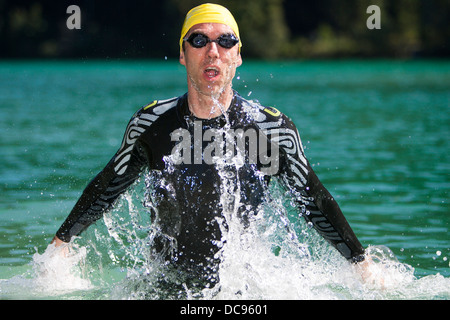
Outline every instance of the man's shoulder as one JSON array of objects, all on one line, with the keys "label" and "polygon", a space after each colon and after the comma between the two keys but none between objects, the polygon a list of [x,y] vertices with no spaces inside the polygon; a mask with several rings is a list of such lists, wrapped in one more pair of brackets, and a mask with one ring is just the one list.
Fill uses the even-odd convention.
[{"label": "man's shoulder", "polygon": [[155,100],[150,103],[145,105],[138,110],[134,114],[131,118],[128,124],[125,135],[128,137],[133,137],[135,138],[141,135],[145,131],[151,127],[152,127],[155,122],[166,114],[171,110],[177,106],[180,97],[170,98],[172,99],[160,100]]},{"label": "man's shoulder", "polygon": [[280,111],[275,108],[271,106],[265,106],[261,104],[258,100],[248,100],[239,95],[240,102],[243,109],[246,113],[250,115],[258,122],[270,120],[269,121],[277,120],[284,115]]},{"label": "man's shoulder", "polygon": [[291,121],[288,116],[287,116],[282,112],[275,107],[271,106],[263,105],[257,100],[247,100],[241,97],[242,101],[241,103],[244,111],[252,116],[256,123],[263,124],[263,123],[270,124],[282,127],[286,125],[291,126]]},{"label": "man's shoulder", "polygon": [[[252,118],[254,119],[256,125],[266,134],[270,137],[271,141],[276,141],[280,144],[281,148],[289,154],[296,154],[300,151],[304,154],[302,143],[296,127],[293,121],[287,116],[276,108],[274,107],[261,105],[259,101],[242,99],[242,106],[246,113],[253,112]],[[301,159],[304,159],[303,155]]]},{"label": "man's shoulder", "polygon": [[163,100],[154,100],[150,103],[145,105],[138,110],[133,116],[133,118],[138,118],[145,117],[151,115],[153,119],[154,119],[162,115],[176,106],[180,98],[181,97],[174,97],[169,99]]}]

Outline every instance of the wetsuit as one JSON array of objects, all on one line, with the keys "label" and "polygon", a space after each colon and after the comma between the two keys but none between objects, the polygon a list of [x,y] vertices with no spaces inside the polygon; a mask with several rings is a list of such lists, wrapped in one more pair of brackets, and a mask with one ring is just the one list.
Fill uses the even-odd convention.
[{"label": "wetsuit", "polygon": [[[234,97],[226,115],[211,119],[198,119],[189,112],[186,95],[163,101],[156,101],[140,109],[129,122],[121,147],[106,166],[89,184],[57,233],[60,239],[67,242],[74,236],[79,234],[102,216],[104,212],[112,207],[116,199],[136,180],[144,169],[148,168],[157,182],[150,195],[154,210],[152,217],[160,232],[153,243],[155,252],[163,252],[173,263],[188,267],[209,265],[214,269],[214,256],[219,250],[217,244],[221,239],[221,226],[219,222],[224,210],[234,210],[246,223],[245,215],[257,213],[257,206],[263,202],[263,195],[272,177],[278,177],[288,189],[293,190],[299,207],[307,221],[346,258],[355,262],[363,259],[364,250],[351,229],[334,199],[320,182],[304,155],[297,129],[290,119],[274,108],[266,108],[255,102],[246,100],[234,91]],[[230,132],[234,133],[234,138],[245,136],[243,148],[227,153],[226,143]],[[238,155],[243,156],[245,161],[236,161]],[[229,196],[228,200],[221,197],[225,192]],[[230,161],[220,161],[226,158]]]}]

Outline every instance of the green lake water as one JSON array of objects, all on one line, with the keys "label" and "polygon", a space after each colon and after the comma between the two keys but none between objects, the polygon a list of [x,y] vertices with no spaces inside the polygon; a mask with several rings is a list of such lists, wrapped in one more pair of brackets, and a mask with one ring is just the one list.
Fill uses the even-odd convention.
[{"label": "green lake water", "polygon": [[[314,288],[294,298],[450,299],[450,239],[449,234],[450,212],[450,61],[346,61],[264,62],[244,61],[234,80],[234,88],[245,98],[258,100],[264,105],[275,107],[289,116],[299,129],[306,154],[320,179],[337,200],[348,221],[364,246],[386,246],[393,252],[400,265],[413,269],[414,280],[398,279],[400,289],[382,290],[357,287],[346,280],[331,280],[324,284],[318,280]],[[89,258],[83,260],[83,275],[72,291],[50,293],[37,289],[36,259],[42,256],[54,234],[66,217],[90,179],[103,168],[118,148],[129,119],[142,106],[156,99],[162,100],[186,93],[186,77],[184,68],[175,61],[0,61],[0,298],[56,298],[105,299],[117,297],[111,294],[116,283],[120,283],[132,263],[125,266]],[[80,239],[80,247],[89,247],[99,231],[105,239],[104,223],[101,219],[87,234],[88,240]],[[103,239],[103,247],[98,251],[109,252],[108,241]],[[99,263],[108,272],[96,274]],[[83,288],[85,278],[92,283]],[[293,267],[284,265],[286,273]],[[116,215],[126,215],[126,209]]]}]

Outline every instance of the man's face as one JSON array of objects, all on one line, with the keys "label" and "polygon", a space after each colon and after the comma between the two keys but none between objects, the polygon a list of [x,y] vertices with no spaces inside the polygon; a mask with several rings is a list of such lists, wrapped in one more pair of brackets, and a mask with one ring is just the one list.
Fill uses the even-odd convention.
[{"label": "man's face", "polygon": [[[224,91],[231,88],[232,80],[235,75],[236,68],[242,64],[242,61],[238,44],[230,49],[223,48],[218,44],[214,42],[209,42],[205,47],[199,48],[194,48],[189,42],[184,42],[184,50],[180,54],[180,63],[186,67],[189,89],[194,89],[200,94],[214,97],[218,97]],[[200,33],[208,37],[209,39],[214,40],[225,34],[233,34],[232,29],[227,25],[215,23],[196,24],[191,28],[185,37],[187,38],[194,33]]]}]

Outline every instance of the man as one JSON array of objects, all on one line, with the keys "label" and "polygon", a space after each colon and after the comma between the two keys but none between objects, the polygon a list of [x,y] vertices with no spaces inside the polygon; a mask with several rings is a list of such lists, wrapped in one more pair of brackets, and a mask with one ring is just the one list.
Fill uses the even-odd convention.
[{"label": "man", "polygon": [[153,255],[198,280],[200,285],[217,283],[221,248],[224,244],[223,233],[227,233],[227,219],[234,214],[244,226],[249,226],[264,200],[271,179],[278,179],[294,194],[300,213],[348,260],[356,263],[364,260],[364,250],[351,229],[335,201],[318,179],[304,155],[297,129],[291,120],[277,110],[244,99],[231,88],[236,69],[243,63],[240,52],[242,44],[237,24],[229,11],[220,5],[205,4],[192,9],[186,16],[180,37],[180,63],[186,67],[188,92],[183,96],[163,101],[156,101],[140,109],[132,118],[127,128],[121,147],[104,169],[92,180],[57,233],[53,241],[57,246],[70,241],[72,236],[78,235],[113,206],[114,202],[139,176],[144,168],[149,168],[155,182],[150,195],[153,210],[152,223],[159,226],[151,244]]}]

